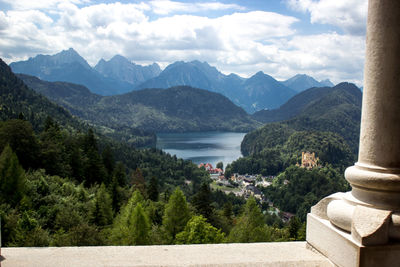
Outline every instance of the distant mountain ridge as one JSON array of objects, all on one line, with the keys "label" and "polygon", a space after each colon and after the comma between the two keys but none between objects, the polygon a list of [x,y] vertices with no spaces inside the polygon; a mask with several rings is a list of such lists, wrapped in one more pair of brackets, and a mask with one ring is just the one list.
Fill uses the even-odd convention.
[{"label": "distant mountain ridge", "polygon": [[[103,95],[114,95],[132,91],[135,85],[125,80],[119,79],[110,74],[106,76],[103,74],[108,72],[111,67],[101,69],[103,73],[100,72],[90,66],[74,49],[70,48],[54,55],[39,55],[26,61],[13,62],[9,65],[15,73],[21,73],[31,75],[47,81],[61,81],[84,85],[89,88],[92,92]],[[150,77],[150,70],[155,69],[155,75],[158,75],[157,67],[155,66],[149,69],[145,69],[146,77]],[[135,65],[137,71],[142,67],[138,65]],[[107,66],[107,61],[101,64]],[[140,83],[141,81],[136,82]]]},{"label": "distant mountain ridge", "polygon": [[307,89],[314,87],[332,87],[335,85],[328,79],[326,79],[319,82],[312,77],[305,74],[298,74],[282,82],[284,85],[296,91],[297,92],[301,92]]},{"label": "distant mountain ridge", "polygon": [[154,63],[152,65],[144,66],[138,65],[133,63],[124,57],[117,54],[108,61],[102,59],[95,65],[94,69],[105,76],[113,79],[118,80],[132,84],[133,88],[144,82],[160,74],[161,70],[158,64]]},{"label": "distant mountain ridge", "polygon": [[190,62],[178,61],[169,65],[162,71],[156,63],[148,66],[137,65],[122,56],[117,55],[107,61],[102,58],[93,69],[73,48],[51,56],[39,55],[26,61],[15,62],[10,64],[14,72],[35,76],[45,81],[64,81],[86,86],[90,91],[100,95],[114,95],[147,88],[167,88],[177,86],[189,86],[219,93],[227,97],[234,103],[250,113],[265,109],[274,109],[279,107],[298,92],[311,87],[333,86],[329,80],[318,82],[312,77],[305,75],[297,75],[286,81],[280,82],[263,72],[259,72],[249,78],[243,78],[235,74],[226,75],[207,63],[196,60]]},{"label": "distant mountain ridge", "polygon": [[185,85],[204,89],[223,94],[236,104],[240,106],[250,113],[266,108],[276,108],[297,93],[283,85],[272,77],[262,72],[259,72],[247,79],[242,78],[234,74],[225,75],[218,71],[215,67],[211,67],[208,63],[199,61],[185,62],[179,61],[168,66],[160,75],[149,80],[138,86],[136,89],[153,88],[167,88],[173,86]]},{"label": "distant mountain ridge", "polygon": [[128,128],[140,129],[144,131],[159,132],[217,131],[234,131],[247,132],[261,125],[254,120],[241,108],[234,105],[228,98],[217,93],[185,86],[181,86],[164,89],[146,89],[135,91],[121,95],[107,96],[102,96],[91,93],[88,89],[82,86],[68,83],[42,81],[35,77],[19,74],[19,76],[28,86],[66,108],[73,114],[93,124],[102,125],[113,129]]}]

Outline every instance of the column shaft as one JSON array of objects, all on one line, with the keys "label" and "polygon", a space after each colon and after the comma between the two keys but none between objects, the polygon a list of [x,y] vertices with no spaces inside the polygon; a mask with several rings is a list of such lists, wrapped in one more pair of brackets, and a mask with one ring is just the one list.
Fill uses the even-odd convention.
[{"label": "column shaft", "polygon": [[347,169],[345,176],[352,186],[352,195],[355,199],[372,206],[395,210],[400,209],[400,66],[400,0],[369,0],[366,54],[364,76],[364,85],[359,154],[358,161],[354,166]]},{"label": "column shaft", "polygon": [[359,163],[379,167],[400,170],[400,1],[396,0],[370,0],[369,5],[367,31],[366,59],[365,63],[363,101],[359,156]]}]

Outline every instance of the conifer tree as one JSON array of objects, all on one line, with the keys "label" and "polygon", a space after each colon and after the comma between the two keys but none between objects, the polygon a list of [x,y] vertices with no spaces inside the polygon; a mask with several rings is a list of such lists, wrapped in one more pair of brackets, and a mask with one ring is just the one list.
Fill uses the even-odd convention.
[{"label": "conifer tree", "polygon": [[196,211],[200,214],[210,222],[211,222],[211,217],[213,213],[213,209],[211,205],[211,191],[209,185],[205,183],[203,183],[200,188],[199,192],[193,197],[193,199],[192,203],[196,209]]},{"label": "conifer tree", "polygon": [[126,185],[127,183],[126,173],[126,169],[125,165],[121,162],[117,162],[117,163],[114,169],[113,175],[113,179],[115,178],[117,184],[122,187]]},{"label": "conifer tree", "polygon": [[112,202],[111,198],[106,189],[104,184],[101,184],[96,196],[94,208],[92,215],[92,220],[96,225],[100,226],[104,226],[108,225],[112,223],[113,215],[112,206]]},{"label": "conifer tree", "polygon": [[112,182],[112,178],[115,166],[115,162],[114,158],[113,153],[109,145],[107,145],[103,151],[101,155],[102,159],[102,162],[105,168],[107,180],[106,178],[106,184],[110,184]]},{"label": "conifer tree", "polygon": [[19,202],[24,194],[25,182],[25,173],[23,169],[19,163],[18,158],[9,145],[6,145],[0,156],[0,203],[8,203],[14,206]]},{"label": "conifer tree", "polygon": [[168,202],[165,208],[163,219],[163,226],[170,238],[170,241],[173,242],[176,236],[179,232],[183,231],[187,223],[190,218],[189,208],[184,195],[179,186],[173,193],[170,197]]},{"label": "conifer tree", "polygon": [[132,244],[132,233],[130,233],[132,229],[130,225],[132,221],[131,216],[134,210],[138,204],[144,205],[144,199],[140,192],[141,191],[136,190],[132,195],[127,204],[121,208],[121,210],[117,217],[115,218],[113,226],[111,232],[111,236],[110,238],[113,244],[118,245],[127,245]]},{"label": "conifer tree", "polygon": [[141,203],[138,203],[134,209],[129,219],[128,224],[128,231],[129,231],[128,235],[130,240],[129,244],[136,245],[146,245],[150,243],[149,232],[150,234],[150,225],[148,216],[145,212],[143,208]]},{"label": "conifer tree", "polygon": [[143,196],[146,192],[146,183],[141,170],[138,168],[133,172],[131,174],[131,184],[134,186],[135,190],[139,190]]},{"label": "conifer tree", "polygon": [[157,202],[159,197],[158,184],[158,180],[155,176],[151,176],[153,177],[150,180],[149,185],[147,191],[148,198],[153,201]]},{"label": "conifer tree", "polygon": [[256,201],[254,197],[250,197],[247,201],[242,215],[239,219],[237,223],[232,229],[229,236],[229,241],[232,242],[248,243],[249,242],[263,242],[270,241],[271,237],[270,229],[265,225],[263,214],[258,206]]}]

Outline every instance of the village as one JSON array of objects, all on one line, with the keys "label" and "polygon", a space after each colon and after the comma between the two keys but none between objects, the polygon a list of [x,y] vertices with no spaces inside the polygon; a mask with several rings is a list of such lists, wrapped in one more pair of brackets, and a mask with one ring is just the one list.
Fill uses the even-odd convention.
[{"label": "village", "polygon": [[[273,203],[269,201],[262,191],[262,189],[271,185],[276,176],[263,176],[260,174],[243,174],[233,173],[230,178],[225,177],[224,172],[222,168],[214,168],[211,163],[202,163],[197,166],[203,168],[210,174],[210,178],[212,179],[211,188],[215,190],[220,190],[226,194],[232,193],[240,197],[247,199],[251,196],[257,199],[260,203],[269,205],[268,213],[280,216],[284,222],[289,220],[294,214],[287,212],[280,211],[278,208],[274,207]],[[311,169],[316,167],[320,167],[319,158],[315,156],[315,153],[307,152],[302,152],[301,162],[295,165],[301,168]],[[290,183],[286,179],[284,183]]]}]

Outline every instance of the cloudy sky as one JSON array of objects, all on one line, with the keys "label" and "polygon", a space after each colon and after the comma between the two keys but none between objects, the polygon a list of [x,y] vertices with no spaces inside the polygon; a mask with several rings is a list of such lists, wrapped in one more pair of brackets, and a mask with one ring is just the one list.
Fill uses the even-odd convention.
[{"label": "cloudy sky", "polygon": [[160,63],[161,68],[177,60],[189,61],[194,60],[206,61],[226,74],[233,72],[247,78],[260,70],[280,80],[286,79],[298,73],[304,73],[319,79],[329,78],[335,83],[348,80],[362,86],[366,24],[367,0],[204,0],[154,0],[150,1],[138,0],[104,1],[84,0],[0,0],[0,57],[8,63],[20,60],[25,60],[38,54],[54,54],[62,50],[72,47],[93,66],[102,58],[109,60],[114,54],[120,54],[138,64]]}]

